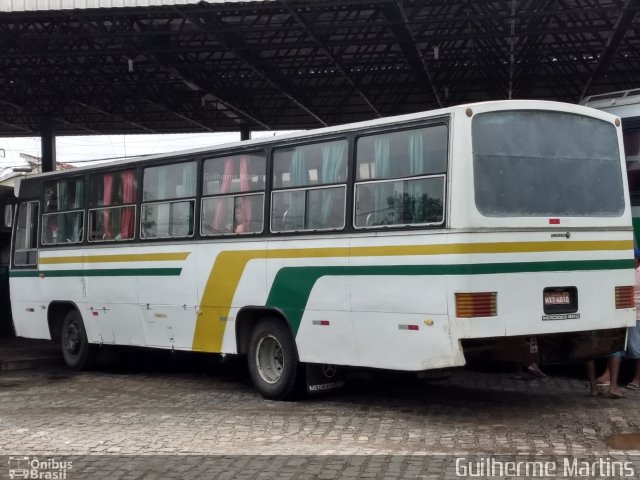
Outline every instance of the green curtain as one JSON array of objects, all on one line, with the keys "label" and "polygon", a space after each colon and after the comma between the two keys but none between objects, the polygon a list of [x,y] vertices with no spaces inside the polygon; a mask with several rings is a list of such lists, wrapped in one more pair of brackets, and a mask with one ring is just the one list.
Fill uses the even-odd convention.
[{"label": "green curtain", "polygon": [[[296,187],[309,185],[309,174],[305,159],[304,151],[305,147],[296,147],[292,155],[291,166],[291,186]],[[290,203],[289,212],[286,229],[303,230],[305,225],[305,212],[306,194],[305,201],[296,201],[294,198],[300,196],[291,191],[290,196]]]},{"label": "green curtain", "polygon": [[75,180],[75,188],[74,203],[72,207],[74,209],[84,209],[83,198],[83,186],[84,184],[82,179],[77,179],[79,180]]},{"label": "green curtain", "polygon": [[[410,133],[408,138],[409,146],[409,155],[410,175],[419,175],[425,173],[425,160],[424,137],[421,131]],[[408,181],[408,200],[410,212],[405,212],[405,214],[410,213],[410,218],[406,218],[412,223],[424,223],[423,214],[422,188],[424,181]]]},{"label": "green curtain", "polygon": [[[150,237],[166,237],[169,235],[170,213],[170,208],[164,208],[160,205],[156,205],[151,207],[153,218],[150,222],[150,228],[148,233]],[[154,198],[151,200],[158,200],[175,197],[175,192],[170,192],[168,179],[169,171],[169,166],[164,166],[157,169],[157,189]]]},{"label": "green curtain", "polygon": [[[65,214],[57,214],[58,224],[56,243],[65,243],[69,237],[69,228],[67,224],[67,219]],[[57,181],[57,210],[59,211],[64,209],[68,202],[68,187],[66,181]]]},{"label": "green curtain", "polygon": [[168,174],[169,167],[159,167],[157,171],[158,173],[158,183],[155,197],[151,200],[157,200],[175,196],[173,194],[169,195]]},{"label": "green curtain", "polygon": [[196,163],[192,163],[184,166],[182,173],[182,184],[184,188],[184,197],[194,197],[196,192],[195,193],[196,185]]},{"label": "green curtain", "polygon": [[[387,215],[389,211],[389,208],[393,206],[393,182],[377,183],[374,189],[374,222],[368,222],[368,226],[388,223]],[[381,179],[391,177],[391,163],[390,140],[389,135],[380,135],[374,139],[374,161],[375,179]]]},{"label": "green curtain", "polygon": [[[77,242],[81,240],[82,219],[83,215],[82,213],[72,213],[73,219],[72,241]],[[75,191],[74,200],[72,208],[75,209],[81,209],[84,207],[83,202],[83,179],[79,179],[75,181]]]},{"label": "green curtain", "polygon": [[[325,144],[322,147],[322,161],[321,184],[328,184],[337,183],[344,180],[342,177],[344,170],[346,146],[346,142],[342,141],[338,141]],[[328,189],[324,189],[322,193],[321,221],[322,223],[321,228],[327,228],[333,226],[329,224],[330,217],[333,210],[335,196],[338,190],[337,188],[332,188]]]},{"label": "green curtain", "polygon": [[[196,193],[196,163],[190,163],[185,165],[184,165],[182,173],[182,184],[184,188],[184,197],[195,197]],[[193,233],[194,219],[193,205],[190,201],[189,204],[188,229],[187,235],[191,235]]]}]

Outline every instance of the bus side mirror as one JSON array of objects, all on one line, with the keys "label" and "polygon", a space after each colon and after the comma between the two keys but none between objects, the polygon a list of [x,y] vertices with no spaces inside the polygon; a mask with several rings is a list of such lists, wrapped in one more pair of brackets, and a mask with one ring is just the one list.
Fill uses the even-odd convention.
[{"label": "bus side mirror", "polygon": [[4,226],[7,228],[11,228],[13,223],[13,205],[5,205],[4,212]]}]

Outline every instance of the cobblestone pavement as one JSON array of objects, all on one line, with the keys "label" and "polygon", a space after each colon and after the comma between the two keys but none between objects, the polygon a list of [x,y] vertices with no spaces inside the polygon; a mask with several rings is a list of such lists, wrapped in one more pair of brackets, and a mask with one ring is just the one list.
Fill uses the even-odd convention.
[{"label": "cobblestone pavement", "polygon": [[[44,371],[3,372],[0,377],[0,455],[406,455],[454,454],[617,455],[604,442],[605,435],[640,432],[640,392],[628,391],[624,400],[589,397],[582,378],[557,375],[526,381],[512,379],[508,373],[487,373],[455,369],[447,381],[427,381],[400,377],[380,380],[364,374],[351,375],[346,390],[295,402],[265,401],[254,391],[246,374],[233,368],[213,367],[206,369],[136,368],[121,366],[88,372],[73,372],[62,367]],[[626,451],[617,454],[632,455],[640,452]]]}]

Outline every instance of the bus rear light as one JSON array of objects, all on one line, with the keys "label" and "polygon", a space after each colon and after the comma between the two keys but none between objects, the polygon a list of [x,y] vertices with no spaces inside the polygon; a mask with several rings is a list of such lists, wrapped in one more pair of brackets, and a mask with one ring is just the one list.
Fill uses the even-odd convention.
[{"label": "bus rear light", "polygon": [[497,316],[497,292],[480,292],[478,293],[455,293],[456,305],[456,317],[463,318],[486,317]]},{"label": "bus rear light", "polygon": [[615,297],[616,309],[634,308],[634,286],[619,286],[615,288]]}]

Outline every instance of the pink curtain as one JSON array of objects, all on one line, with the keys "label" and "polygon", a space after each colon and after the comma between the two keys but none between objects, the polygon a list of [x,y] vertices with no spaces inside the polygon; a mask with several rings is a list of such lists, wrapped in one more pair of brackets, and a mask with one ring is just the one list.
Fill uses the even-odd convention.
[{"label": "pink curtain", "polygon": [[[123,204],[131,204],[136,202],[136,186],[135,171],[126,171],[121,173],[121,176],[123,188]],[[121,226],[120,237],[123,239],[129,239],[134,237],[134,219],[135,207],[124,207],[121,211]]]},{"label": "pink curtain", "polygon": [[[224,168],[223,181],[222,181],[220,193],[228,193],[230,192],[233,176],[233,158],[226,158],[225,161]],[[224,214],[224,201],[220,201],[216,206],[213,228],[213,232],[219,232],[222,222]]]},{"label": "pink curtain", "polygon": [[[111,205],[112,201],[113,193],[113,174],[105,174],[103,177],[103,206],[107,207]],[[112,235],[110,221],[110,216],[111,212],[109,208],[102,211],[103,217],[103,239],[111,239]]]},{"label": "pink curtain", "polygon": [[[249,156],[243,155],[240,160],[240,185],[242,193],[250,190],[249,179]],[[243,228],[245,232],[249,231],[249,227],[251,223],[251,197],[241,197],[241,217],[244,223]]]}]

